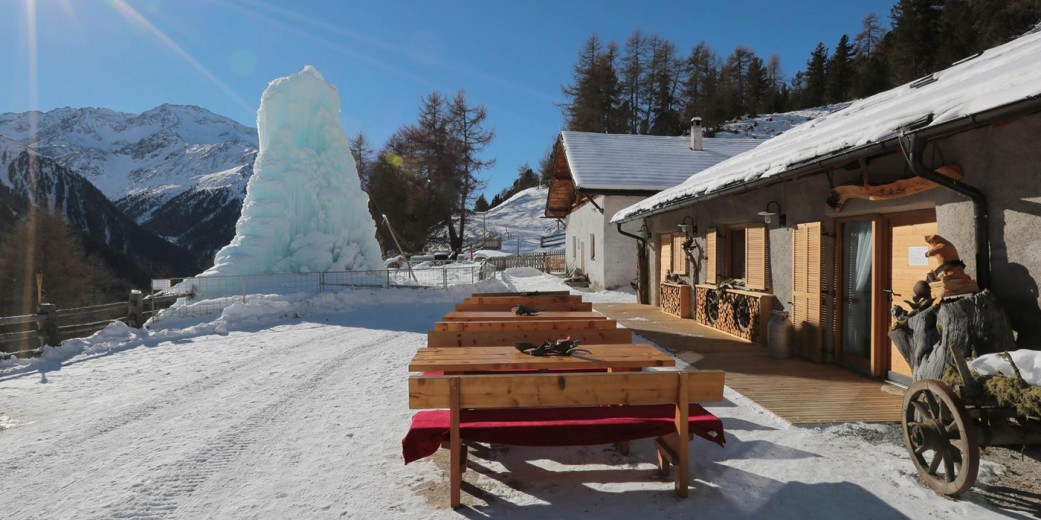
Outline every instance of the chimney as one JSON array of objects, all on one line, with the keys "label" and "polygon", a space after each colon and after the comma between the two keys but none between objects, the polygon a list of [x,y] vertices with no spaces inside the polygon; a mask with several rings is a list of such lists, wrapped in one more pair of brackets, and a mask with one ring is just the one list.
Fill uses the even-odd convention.
[{"label": "chimney", "polygon": [[696,151],[703,151],[703,134],[702,119],[699,117],[694,117],[691,121],[691,127],[690,132],[691,140],[690,149]]}]

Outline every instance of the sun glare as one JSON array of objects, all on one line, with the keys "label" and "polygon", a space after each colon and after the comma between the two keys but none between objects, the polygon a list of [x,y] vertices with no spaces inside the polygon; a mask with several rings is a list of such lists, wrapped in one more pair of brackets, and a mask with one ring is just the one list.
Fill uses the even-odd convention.
[{"label": "sun glare", "polygon": [[109,0],[108,4],[119,14],[134,26],[139,28],[150,34],[160,43],[178,55],[196,70],[200,74],[235,101],[239,105],[247,110],[254,110],[255,106],[247,103],[236,93],[176,42],[150,21],[142,14],[131,6],[124,0]]}]

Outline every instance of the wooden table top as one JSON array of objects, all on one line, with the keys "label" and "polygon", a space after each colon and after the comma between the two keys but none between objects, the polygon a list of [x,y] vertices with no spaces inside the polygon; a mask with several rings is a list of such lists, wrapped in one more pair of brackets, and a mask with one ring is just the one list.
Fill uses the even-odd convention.
[{"label": "wooden table top", "polygon": [[528,316],[524,315],[518,315],[511,311],[453,311],[445,314],[444,321],[520,321],[541,320],[545,321],[574,320],[607,319],[603,314],[591,311],[547,311]]},{"label": "wooden table top", "polygon": [[410,372],[434,371],[455,372],[513,370],[560,369],[577,369],[594,368],[628,370],[649,367],[675,366],[675,359],[650,344],[640,343],[630,344],[578,345],[589,352],[578,352],[571,356],[532,356],[521,352],[512,346],[472,347],[420,348],[408,366]]}]

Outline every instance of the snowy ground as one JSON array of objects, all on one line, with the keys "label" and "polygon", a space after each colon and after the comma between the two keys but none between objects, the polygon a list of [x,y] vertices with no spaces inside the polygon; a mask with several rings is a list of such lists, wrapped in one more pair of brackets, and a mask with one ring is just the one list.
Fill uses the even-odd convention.
[{"label": "snowy ground", "polygon": [[[655,479],[651,441],[634,441],[631,457],[607,447],[489,449],[475,454],[464,479],[482,491],[474,498],[464,489],[464,510],[448,510],[444,454],[403,466],[400,442],[409,423],[404,368],[434,322],[475,287],[450,289],[399,289],[257,299],[231,306],[219,318],[161,319],[145,332],[115,326],[88,340],[74,341],[40,361],[0,362],[0,506],[3,518],[443,518],[491,516],[624,519],[645,517],[710,518],[1001,518],[1010,513],[992,508],[971,491],[960,502],[941,497],[918,483],[904,450],[887,444],[873,445],[858,435],[872,426],[845,425],[826,428],[793,428],[728,388],[725,401],[707,407],[725,421],[728,444],[722,449],[698,438],[694,442],[690,499],[674,497],[670,483]],[[563,288],[558,279],[514,269],[503,281],[482,281],[477,290],[549,290]],[[582,293],[591,301],[633,301],[630,293]],[[980,473],[985,480],[1001,469],[988,464]]]}]

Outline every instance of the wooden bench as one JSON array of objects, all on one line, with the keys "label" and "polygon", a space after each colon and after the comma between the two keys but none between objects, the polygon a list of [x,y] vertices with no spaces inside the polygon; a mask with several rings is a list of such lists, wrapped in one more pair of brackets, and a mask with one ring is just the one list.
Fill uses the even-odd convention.
[{"label": "wooden bench", "polygon": [[466,456],[461,440],[519,445],[554,446],[601,444],[656,436],[659,468],[665,475],[675,465],[675,493],[682,498],[688,496],[688,441],[692,432],[722,445],[722,422],[695,403],[722,400],[725,375],[722,371],[670,371],[666,372],[640,372],[431,376],[413,376],[409,378],[409,407],[418,411],[402,444],[406,463],[430,455],[446,442],[450,453],[450,504],[454,509],[461,504],[460,491]]},{"label": "wooden bench", "polygon": [[537,302],[521,304],[511,303],[489,303],[464,303],[455,305],[455,311],[460,312],[477,311],[475,312],[510,311],[518,305],[524,305],[538,311],[567,312],[588,312],[592,311],[592,304],[587,302]]},{"label": "wooden bench", "polygon": [[539,291],[517,292],[487,293],[472,293],[471,297],[492,297],[496,298],[501,297],[515,297],[519,296],[530,297],[565,296],[572,295],[569,291],[565,290],[559,291]]},{"label": "wooden bench", "polygon": [[613,329],[617,327],[617,320],[601,319],[579,320],[545,320],[515,321],[441,321],[435,323],[435,331],[523,331],[546,330],[582,329]]},{"label": "wooden bench", "polygon": [[548,296],[529,297],[521,296],[495,297],[467,297],[463,299],[462,304],[510,304],[515,305],[519,304],[528,305],[539,305],[547,303],[582,303],[583,299],[579,296],[567,295],[552,295]]},{"label": "wooden bench", "polygon": [[539,344],[548,340],[553,340],[569,337],[584,344],[619,344],[632,342],[632,333],[630,329],[619,328],[609,329],[577,328],[562,328],[558,329],[526,330],[484,330],[432,331],[428,332],[427,347],[452,347],[475,346],[515,345],[520,342]]},{"label": "wooden bench", "polygon": [[443,321],[550,321],[573,320],[606,320],[606,316],[596,312],[556,312],[552,311],[540,312],[534,315],[519,315],[510,311],[469,311],[459,312],[453,311],[445,314]]}]

